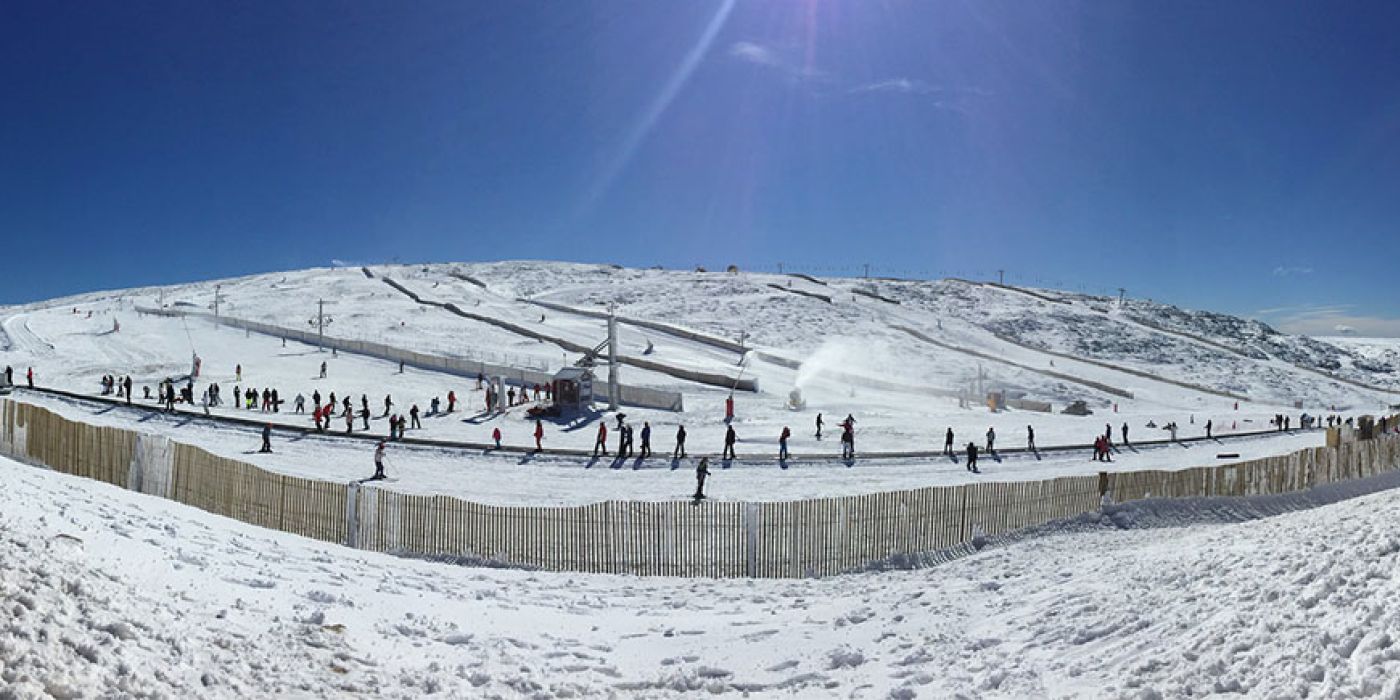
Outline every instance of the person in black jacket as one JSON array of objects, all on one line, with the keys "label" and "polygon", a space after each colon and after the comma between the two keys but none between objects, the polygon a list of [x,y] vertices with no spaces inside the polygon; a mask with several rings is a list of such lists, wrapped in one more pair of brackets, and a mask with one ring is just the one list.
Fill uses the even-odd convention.
[{"label": "person in black jacket", "polygon": [[974,442],[968,442],[966,453],[967,455],[967,470],[974,473],[978,472],[977,463],[978,449]]}]

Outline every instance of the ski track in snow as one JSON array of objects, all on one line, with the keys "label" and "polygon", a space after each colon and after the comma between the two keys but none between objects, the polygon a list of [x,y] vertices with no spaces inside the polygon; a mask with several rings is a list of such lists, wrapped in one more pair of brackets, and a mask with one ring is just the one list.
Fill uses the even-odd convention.
[{"label": "ski track in snow", "polygon": [[699,694],[727,697],[1177,697],[1240,693],[1260,697],[1394,697],[1400,690],[1400,579],[1400,494],[1387,491],[1328,506],[1239,524],[1124,531],[1106,520],[988,550],[930,569],[851,575],[822,580],[685,580],[477,569],[367,553],[268,531],[105,485],[0,460],[0,611],[0,694],[8,698],[114,696],[245,697],[275,694],[404,697],[694,697]]}]

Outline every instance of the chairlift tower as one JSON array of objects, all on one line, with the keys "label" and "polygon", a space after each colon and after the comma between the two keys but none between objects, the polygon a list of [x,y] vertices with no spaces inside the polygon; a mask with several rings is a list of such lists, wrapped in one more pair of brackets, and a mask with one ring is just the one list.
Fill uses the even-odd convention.
[{"label": "chairlift tower", "polygon": [[323,299],[318,299],[318,311],[315,324],[316,323],[318,334],[318,352],[324,352],[324,326],[329,322],[324,313],[324,307],[328,304],[335,305],[334,301],[327,301]]},{"label": "chairlift tower", "polygon": [[620,389],[619,366],[617,350],[618,345],[617,334],[616,303],[610,303],[608,309],[608,353],[609,359],[608,392],[610,411],[617,411],[619,407],[620,395]]}]

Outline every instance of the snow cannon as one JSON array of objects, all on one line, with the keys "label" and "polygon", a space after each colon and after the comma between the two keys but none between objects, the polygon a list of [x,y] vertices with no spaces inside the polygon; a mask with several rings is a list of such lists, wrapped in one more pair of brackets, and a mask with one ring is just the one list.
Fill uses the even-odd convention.
[{"label": "snow cannon", "polygon": [[791,410],[802,410],[806,408],[806,403],[800,388],[794,387],[789,394],[787,407]]}]

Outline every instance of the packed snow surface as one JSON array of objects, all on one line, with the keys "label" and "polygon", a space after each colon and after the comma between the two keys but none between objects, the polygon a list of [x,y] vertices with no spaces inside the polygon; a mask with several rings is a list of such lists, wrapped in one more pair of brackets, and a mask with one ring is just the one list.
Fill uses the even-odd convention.
[{"label": "packed snow surface", "polygon": [[357,696],[396,697],[759,697],[1193,697],[1239,694],[1261,697],[1396,697],[1400,692],[1400,578],[1400,499],[1394,490],[1252,522],[1135,530],[1131,508],[927,569],[849,575],[821,580],[682,580],[481,569],[367,553],[248,526],[173,503],[0,459],[0,698]]}]

